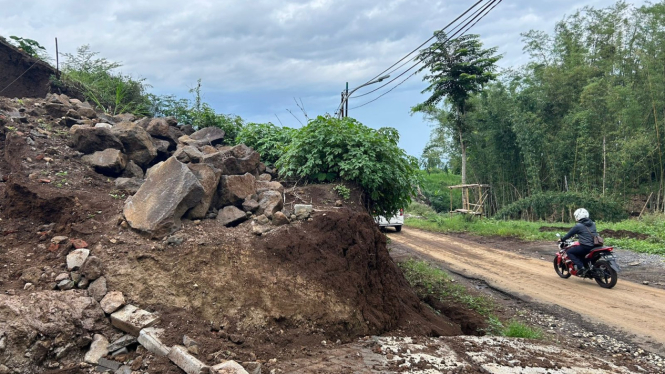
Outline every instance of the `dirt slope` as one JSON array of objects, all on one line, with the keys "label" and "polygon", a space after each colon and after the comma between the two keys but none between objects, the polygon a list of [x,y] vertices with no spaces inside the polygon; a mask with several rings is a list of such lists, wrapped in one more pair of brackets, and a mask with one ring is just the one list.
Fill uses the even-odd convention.
[{"label": "dirt slope", "polygon": [[[560,279],[553,270],[552,257],[541,260],[526,257],[462,239],[409,228],[405,228],[400,234],[390,236],[393,242],[413,249],[445,263],[453,271],[485,280],[494,287],[536,302],[554,304],[578,313],[594,322],[601,322],[617,328],[629,334],[636,334],[662,348],[665,343],[665,321],[662,317],[665,313],[665,291],[621,280],[616,287],[610,290],[601,289],[593,281],[576,278]],[[557,251],[553,245],[552,255]]]}]

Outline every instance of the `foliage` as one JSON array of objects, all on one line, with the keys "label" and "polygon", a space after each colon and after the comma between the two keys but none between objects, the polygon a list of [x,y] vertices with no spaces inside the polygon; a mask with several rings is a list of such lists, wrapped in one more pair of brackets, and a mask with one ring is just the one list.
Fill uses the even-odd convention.
[{"label": "foliage", "polygon": [[585,194],[571,192],[567,193],[551,192],[538,193],[517,201],[502,208],[494,217],[503,219],[510,218],[523,218],[529,220],[546,220],[574,222],[573,211],[580,207],[586,208],[592,214],[591,218],[595,220],[600,220],[613,222],[625,219],[627,215],[620,204],[608,198],[598,198]]},{"label": "foliage", "polygon": [[503,336],[516,338],[537,339],[544,339],[544,334],[542,330],[538,328],[534,328],[527,325],[518,321],[513,320],[503,329],[502,334]]},{"label": "foliage", "polygon": [[348,200],[350,197],[350,192],[351,192],[349,188],[341,184],[339,184],[333,187],[333,188],[344,200]]},{"label": "foliage", "polygon": [[436,215],[436,211],[428,205],[413,201],[406,209],[406,213],[410,215],[421,217],[426,217],[424,218],[430,217]]},{"label": "foliage", "polygon": [[47,61],[51,59],[46,53],[46,49],[36,41],[32,39],[25,38],[14,36],[10,36],[10,43],[19,48],[32,57]]},{"label": "foliage", "polygon": [[[438,212],[448,212],[450,209],[450,190],[446,187],[461,184],[461,176],[435,169],[428,171],[419,171],[420,191],[432,208]],[[461,190],[453,190],[453,209],[461,208]]]},{"label": "foliage", "polygon": [[273,166],[281,156],[285,153],[286,149],[297,130],[292,128],[284,127],[279,127],[271,123],[260,124],[258,123],[247,123],[239,132],[236,141],[251,147],[261,154],[261,158],[264,163],[269,166]]},{"label": "foliage", "polygon": [[490,317],[495,307],[491,299],[481,296],[473,296],[464,286],[454,283],[452,279],[446,272],[431,265],[425,261],[418,261],[410,259],[407,261],[399,263],[406,279],[416,290],[420,298],[424,298],[429,295],[442,302],[448,302],[452,301],[463,304],[473,310],[486,317]]},{"label": "foliage", "polygon": [[116,62],[112,62],[104,58],[98,58],[98,52],[92,52],[87,44],[78,48],[76,54],[65,53],[61,79],[56,83],[65,85],[82,95],[87,99],[95,103],[97,107],[112,115],[123,113],[132,113],[138,115],[150,115],[150,99],[146,91],[148,87],[144,79],[135,79],[130,76],[115,72],[122,65]]},{"label": "foliage", "polygon": [[340,179],[352,182],[360,186],[366,195],[369,209],[379,215],[391,216],[399,209],[407,206],[415,192],[417,181],[417,161],[397,146],[399,138],[397,131],[390,128],[375,130],[365,126],[350,117],[341,119],[319,116],[294,133],[292,141],[287,147],[286,151],[276,163],[282,177],[303,178],[310,181],[328,182]]}]

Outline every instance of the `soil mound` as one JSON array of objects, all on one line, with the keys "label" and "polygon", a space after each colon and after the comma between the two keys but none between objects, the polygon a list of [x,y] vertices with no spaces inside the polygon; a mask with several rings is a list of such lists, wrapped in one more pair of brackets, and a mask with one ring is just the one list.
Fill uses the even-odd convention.
[{"label": "soil mound", "polygon": [[600,235],[605,238],[605,237],[619,239],[625,239],[623,238],[632,239],[645,240],[649,238],[649,235],[634,232],[626,230],[616,230],[606,229],[599,232]]}]

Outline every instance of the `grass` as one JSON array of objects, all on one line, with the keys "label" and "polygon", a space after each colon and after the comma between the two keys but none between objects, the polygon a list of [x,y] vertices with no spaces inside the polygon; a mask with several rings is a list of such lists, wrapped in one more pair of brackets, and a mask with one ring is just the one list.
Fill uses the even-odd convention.
[{"label": "grass", "polygon": [[542,330],[538,328],[534,328],[527,325],[518,321],[510,321],[510,323],[502,329],[502,335],[508,337],[520,338],[535,339],[544,339],[544,334]]},{"label": "grass", "polygon": [[[555,232],[542,232],[538,230],[543,226],[556,227],[562,228],[558,233],[565,234],[574,224],[569,224],[507,220],[480,219],[459,215],[451,217],[446,214],[435,215],[430,213],[425,215],[426,219],[407,218],[405,222],[407,226],[429,231],[446,233],[467,232],[483,236],[493,236],[510,237],[530,241],[546,240],[551,241],[556,240]],[[605,238],[606,245],[614,246],[642,253],[665,255],[665,215],[648,215],[639,220],[631,219],[613,223],[597,222],[597,227],[599,231],[607,229],[616,230],[624,230],[649,235],[647,240]]]}]

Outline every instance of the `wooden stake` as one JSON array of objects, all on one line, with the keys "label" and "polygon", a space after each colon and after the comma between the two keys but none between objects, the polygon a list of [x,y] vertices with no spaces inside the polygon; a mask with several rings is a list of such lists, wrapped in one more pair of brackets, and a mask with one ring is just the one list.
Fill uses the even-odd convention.
[{"label": "wooden stake", "polygon": [[653,194],[653,191],[648,198],[643,208],[638,217],[638,219],[641,218],[642,215],[647,206],[647,205],[649,202]]}]

